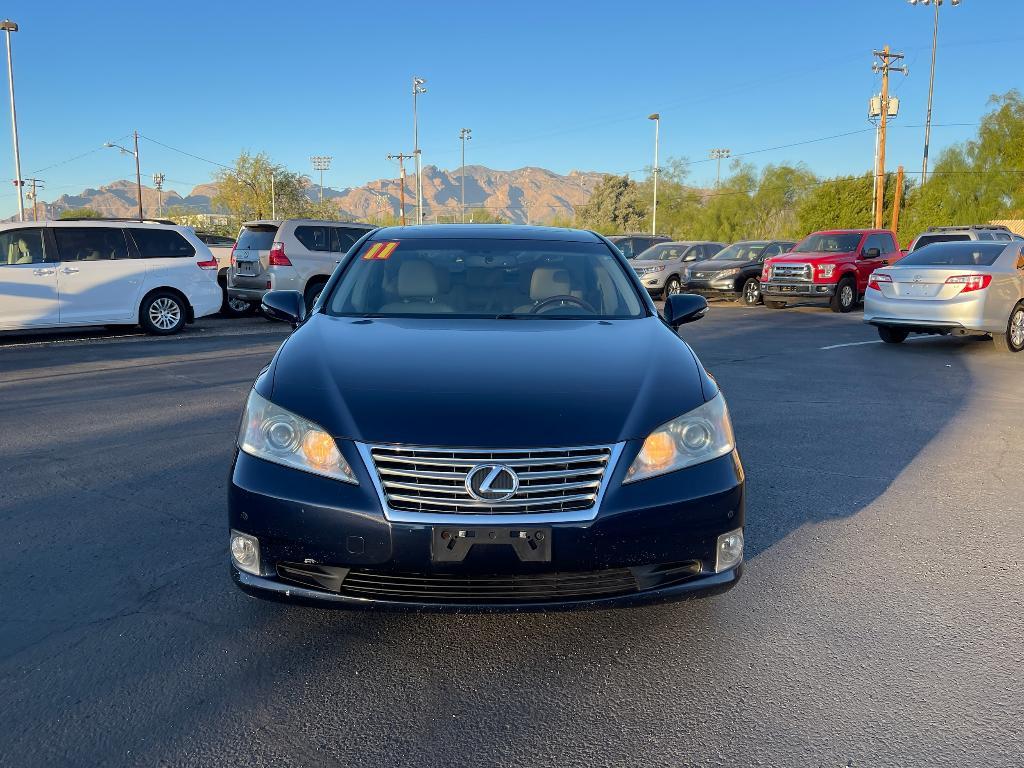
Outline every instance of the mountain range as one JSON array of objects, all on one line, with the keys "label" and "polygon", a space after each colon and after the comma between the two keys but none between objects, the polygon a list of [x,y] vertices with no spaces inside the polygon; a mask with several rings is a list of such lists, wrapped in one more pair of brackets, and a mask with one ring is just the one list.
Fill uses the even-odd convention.
[{"label": "mountain range", "polygon": [[[514,223],[545,223],[557,218],[571,218],[577,206],[586,203],[604,173],[573,171],[565,176],[542,168],[528,167],[505,171],[472,164],[466,167],[465,199],[468,219],[481,210]],[[323,198],[336,207],[340,218],[359,220],[379,219],[383,214],[400,215],[401,183],[399,179],[378,179],[362,186],[339,189],[324,187]],[[132,217],[137,211],[136,184],[128,180],[119,180],[97,188],[88,188],[75,195],[63,195],[50,203],[39,201],[38,216],[53,218],[70,209],[90,208],[105,216]],[[461,170],[445,170],[429,165],[423,168],[424,218],[428,221],[458,215],[460,210]],[[162,192],[143,184],[143,208],[145,216],[154,217],[171,209],[186,209],[197,214],[216,214],[211,202],[218,191],[215,182],[195,186],[186,196],[171,189]],[[406,214],[411,218],[415,208],[415,175],[408,174],[405,181]],[[306,189],[311,200],[319,200],[320,186],[313,184]],[[26,216],[32,218],[30,201],[26,201]]]}]

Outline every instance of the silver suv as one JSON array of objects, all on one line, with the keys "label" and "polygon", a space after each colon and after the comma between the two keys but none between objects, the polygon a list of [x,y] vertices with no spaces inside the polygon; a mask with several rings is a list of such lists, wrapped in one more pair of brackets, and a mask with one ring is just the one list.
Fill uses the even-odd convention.
[{"label": "silver suv", "polygon": [[308,219],[250,221],[243,224],[234,248],[227,279],[229,297],[258,304],[267,290],[295,290],[303,293],[308,308],[312,307],[338,262],[356,241],[376,227],[368,224]]},{"label": "silver suv", "polygon": [[1021,239],[1004,225],[988,225],[938,226],[929,227],[924,233],[919,235],[913,240],[908,249],[908,253],[935,242],[965,241],[997,241],[1004,242]]},{"label": "silver suv", "polygon": [[688,270],[693,263],[710,259],[725,247],[725,243],[710,241],[676,241],[656,244],[639,254],[630,262],[644,286],[653,297],[679,293],[689,277]]}]

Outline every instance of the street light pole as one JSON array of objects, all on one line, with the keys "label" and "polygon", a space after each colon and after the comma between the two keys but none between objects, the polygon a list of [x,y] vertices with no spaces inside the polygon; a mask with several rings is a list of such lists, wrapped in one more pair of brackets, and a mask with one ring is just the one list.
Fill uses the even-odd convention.
[{"label": "street light pole", "polygon": [[653,195],[652,218],[652,236],[657,234],[656,218],[657,216],[657,195],[659,170],[659,143],[660,121],[660,113],[654,113],[648,116],[648,120],[653,120],[655,124],[654,159],[652,172],[653,176]]},{"label": "street light pole", "polygon": [[461,142],[462,155],[461,174],[460,186],[461,202],[461,222],[464,224],[466,220],[465,189],[465,151],[466,141],[472,139],[471,133],[471,129],[467,128],[462,128],[459,135]]},{"label": "street light pole", "polygon": [[321,156],[311,156],[310,160],[314,169],[320,172],[319,201],[322,206],[323,202],[323,174],[325,170],[329,170],[333,156]]},{"label": "street light pole", "polygon": [[427,89],[423,86],[426,80],[415,75],[412,79],[413,113],[414,143],[414,153],[416,176],[416,224],[423,224],[423,208],[422,199],[423,195],[422,180],[422,165],[421,152],[418,142],[418,95],[426,93]]},{"label": "street light pole", "polygon": [[[943,0],[907,0],[912,5],[920,4],[925,6],[932,4],[934,9],[933,38],[926,118],[922,172],[921,180],[922,186],[927,178],[930,138],[930,129],[932,114],[933,94],[936,60],[939,8]],[[960,4],[961,0],[951,0],[951,5],[956,6]]]},{"label": "street light pole", "polygon": [[6,32],[7,54],[10,102],[12,126],[12,136],[16,177],[14,182],[18,190],[18,199],[19,221],[25,221],[23,189],[24,183],[21,174],[19,141],[18,134],[15,101],[13,71],[11,37],[11,32],[17,32],[19,28],[17,23],[5,18],[0,24],[0,28]]}]

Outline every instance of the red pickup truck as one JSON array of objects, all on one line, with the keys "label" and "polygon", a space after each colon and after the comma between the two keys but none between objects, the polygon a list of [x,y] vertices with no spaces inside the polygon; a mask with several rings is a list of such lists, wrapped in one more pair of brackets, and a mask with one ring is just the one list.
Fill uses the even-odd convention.
[{"label": "red pickup truck", "polygon": [[895,235],[889,230],[867,229],[863,230],[836,230],[816,232],[806,237],[790,251],[768,259],[764,263],[761,280],[761,289],[765,305],[776,309],[785,307],[788,301],[814,299],[828,301],[833,312],[850,312],[866,292],[869,275],[876,269],[893,263],[902,257]]}]

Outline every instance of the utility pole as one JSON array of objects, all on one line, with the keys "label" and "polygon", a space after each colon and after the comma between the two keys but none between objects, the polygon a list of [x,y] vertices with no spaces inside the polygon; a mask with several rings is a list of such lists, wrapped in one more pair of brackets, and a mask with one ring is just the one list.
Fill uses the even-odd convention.
[{"label": "utility pole", "polygon": [[[873,120],[881,117],[882,100],[880,95],[869,98],[869,107],[868,118],[875,128],[875,139],[873,159],[873,168],[877,168],[879,147],[879,123]],[[871,212],[871,222],[874,223],[877,209],[877,193],[879,182],[878,175],[872,174],[873,184],[871,194],[872,205]],[[898,116],[900,99],[894,96],[888,99],[887,117],[891,120]]]},{"label": "utility pole", "polygon": [[720,185],[720,173],[721,161],[723,158],[728,159],[731,155],[731,149],[727,148],[715,148],[710,150],[709,157],[716,160],[716,190]]},{"label": "utility pole", "polygon": [[461,141],[462,153],[461,178],[460,182],[461,204],[461,223],[465,224],[465,214],[466,210],[465,205],[465,149],[466,141],[472,139],[471,133],[471,129],[467,128],[462,128],[459,135]]},{"label": "utility pole", "polygon": [[154,183],[154,186],[158,193],[158,197],[157,216],[159,217],[162,213],[162,189],[165,178],[165,174],[161,172],[153,174],[152,178]]},{"label": "utility pole", "polygon": [[893,63],[902,61],[905,56],[901,53],[891,53],[889,46],[885,45],[882,51],[873,51],[873,55],[881,61],[872,62],[872,71],[882,75],[881,103],[880,108],[881,116],[879,130],[879,142],[878,161],[876,169],[877,183],[875,205],[874,228],[881,228],[883,214],[884,200],[885,160],[887,119],[889,110],[889,71],[897,71],[907,75],[907,67],[902,65],[897,66]]},{"label": "utility pole", "polygon": [[41,188],[45,185],[42,179],[28,178],[23,180],[23,181],[31,185],[31,191],[26,196],[32,201],[33,221],[38,221],[38,208],[37,187]]},{"label": "utility pole", "polygon": [[400,219],[402,227],[406,225],[405,180],[406,176],[404,168],[404,160],[413,158],[416,156],[400,153],[396,154],[391,154],[387,155],[387,160],[397,160],[399,164],[400,176]]},{"label": "utility pole", "polygon": [[657,234],[656,220],[657,212],[657,194],[659,170],[659,143],[660,121],[660,113],[652,113],[647,118],[655,122],[654,161],[652,170],[653,180],[652,230],[652,236]]},{"label": "utility pole", "polygon": [[19,221],[24,221],[24,199],[23,190],[25,182],[21,175],[20,153],[15,102],[11,39],[11,33],[19,30],[18,24],[6,18],[0,24],[0,30],[6,31],[7,56],[9,83],[10,104],[12,125],[12,136],[16,179],[15,177],[14,183],[18,191],[18,201]]},{"label": "utility pole", "polygon": [[895,234],[898,229],[900,214],[900,207],[902,203],[902,199],[904,182],[904,168],[901,164],[897,170],[896,183],[896,187],[894,195],[891,230]]},{"label": "utility pole", "polygon": [[333,158],[330,156],[323,156],[317,155],[310,158],[314,170],[319,171],[320,176],[319,193],[319,203],[323,205],[323,175],[324,171],[329,169]]},{"label": "utility pole", "polygon": [[418,95],[428,92],[424,86],[426,79],[414,75],[412,80],[413,114],[414,146],[414,154],[416,178],[416,224],[423,224],[423,209],[422,200],[423,196],[422,181],[422,163],[421,152],[418,142]]}]

